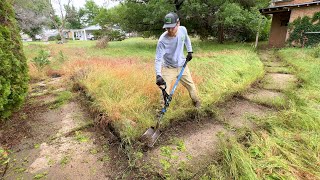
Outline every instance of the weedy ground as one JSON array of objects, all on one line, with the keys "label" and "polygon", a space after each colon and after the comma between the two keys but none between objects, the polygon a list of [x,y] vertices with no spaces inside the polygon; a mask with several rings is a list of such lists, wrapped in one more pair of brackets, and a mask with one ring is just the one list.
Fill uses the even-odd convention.
[{"label": "weedy ground", "polygon": [[[40,106],[28,106],[32,109],[37,107],[40,113],[64,111],[77,96],[70,88],[81,90],[87,103],[82,110],[101,117],[98,125],[105,126],[110,123],[121,139],[121,146],[117,145],[123,154],[115,148],[103,143],[98,146],[92,145],[95,133],[85,124],[83,128],[70,126],[80,119],[83,123],[83,114],[61,117],[61,122],[66,124],[56,127],[53,134],[36,128],[34,132],[47,132],[48,138],[39,138],[44,141],[27,140],[28,150],[33,149],[32,158],[24,162],[23,157],[18,155],[21,168],[15,166],[9,171],[11,174],[18,171],[29,177],[37,178],[50,177],[60,169],[67,173],[74,164],[72,160],[87,156],[92,158],[78,164],[79,169],[91,164],[99,154],[98,160],[112,171],[97,173],[102,166],[98,163],[96,168],[85,171],[84,175],[108,178],[171,178],[189,179],[193,178],[212,179],[315,179],[319,178],[319,82],[319,59],[312,56],[314,49],[284,49],[277,52],[270,51],[258,53],[248,44],[228,44],[220,45],[193,39],[194,58],[189,65],[201,98],[203,106],[200,111],[195,111],[185,89],[179,86],[162,124],[166,132],[161,138],[155,149],[146,153],[135,148],[134,140],[155,123],[156,114],[159,109],[160,91],[155,85],[154,70],[154,56],[157,40],[138,38],[133,38],[120,42],[110,42],[107,49],[96,49],[94,41],[71,41],[62,45],[58,44],[26,43],[24,49],[29,61],[31,81],[30,89],[32,92],[29,101]],[[263,79],[265,73],[294,74],[298,80],[293,79],[290,88],[281,89],[269,85],[272,78]],[[39,71],[31,60],[38,55],[39,50],[49,51],[50,64]],[[55,153],[55,141],[62,141],[63,146],[69,147],[71,142],[76,146],[73,152],[61,153],[56,159],[45,153]],[[33,121],[32,111],[19,114],[19,119],[26,119],[23,123],[12,128],[17,132],[19,126]],[[59,86],[49,87],[53,79],[61,76],[65,80]],[[1,162],[7,162],[9,151],[2,151]],[[43,167],[32,166],[30,161],[35,162],[42,158]],[[88,143],[78,156],[73,153],[84,143]],[[20,141],[17,137],[12,154],[17,154],[17,145]],[[18,137],[24,137],[29,126],[25,126],[24,130]],[[247,108],[255,115],[243,113]],[[202,152],[213,153],[208,156],[201,156]],[[178,168],[179,175],[171,173]],[[157,163],[153,164],[140,163],[146,161]],[[190,168],[190,163],[199,168]],[[39,156],[39,150],[46,152]],[[264,88],[271,92],[259,91]],[[50,166],[55,167],[54,171],[50,171]],[[154,169],[160,166],[160,172]],[[263,60],[265,55],[270,60]],[[85,121],[92,125],[92,120]],[[2,136],[7,131],[0,131]],[[264,114],[271,109],[272,113]],[[129,159],[123,161],[123,156]],[[255,104],[248,104],[247,100]]]}]

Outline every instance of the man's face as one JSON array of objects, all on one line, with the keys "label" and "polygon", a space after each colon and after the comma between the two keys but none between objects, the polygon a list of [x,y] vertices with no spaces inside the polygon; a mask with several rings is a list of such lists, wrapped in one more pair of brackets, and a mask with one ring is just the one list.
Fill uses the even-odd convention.
[{"label": "man's face", "polygon": [[172,37],[174,37],[176,34],[178,29],[179,23],[180,22],[178,22],[175,27],[171,28],[166,28],[167,32],[168,30],[168,35]]}]

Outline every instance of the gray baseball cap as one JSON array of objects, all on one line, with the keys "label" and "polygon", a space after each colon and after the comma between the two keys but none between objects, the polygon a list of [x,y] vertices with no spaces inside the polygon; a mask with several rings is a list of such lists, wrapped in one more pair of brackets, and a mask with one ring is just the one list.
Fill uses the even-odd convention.
[{"label": "gray baseball cap", "polygon": [[172,12],[171,12],[167,14],[164,19],[164,24],[163,28],[172,28],[176,26],[179,21],[179,18],[177,14]]}]

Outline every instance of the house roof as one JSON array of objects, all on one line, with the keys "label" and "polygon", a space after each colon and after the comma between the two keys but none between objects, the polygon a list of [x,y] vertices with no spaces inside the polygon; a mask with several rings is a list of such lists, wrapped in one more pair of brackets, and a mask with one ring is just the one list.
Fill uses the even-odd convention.
[{"label": "house roof", "polygon": [[96,25],[94,26],[90,26],[83,29],[85,30],[99,30],[102,28],[100,26]]},{"label": "house roof", "polygon": [[279,6],[275,6],[261,9],[259,9],[260,13],[265,14],[272,14],[280,12],[291,11],[291,9],[295,8],[304,7],[312,6],[317,5],[317,6],[320,5],[320,1],[314,1],[316,2],[311,2],[296,4],[291,4]]}]

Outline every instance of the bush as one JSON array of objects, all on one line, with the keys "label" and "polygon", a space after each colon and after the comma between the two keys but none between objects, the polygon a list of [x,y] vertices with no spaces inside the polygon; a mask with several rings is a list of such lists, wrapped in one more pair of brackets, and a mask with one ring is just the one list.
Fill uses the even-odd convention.
[{"label": "bush", "polygon": [[123,31],[115,30],[99,30],[101,31],[97,31],[93,33],[94,37],[97,39],[101,39],[107,36],[109,39],[109,41],[121,41],[125,39],[126,37],[124,32]]},{"label": "bush", "polygon": [[109,38],[106,36],[104,36],[104,37],[98,40],[96,44],[96,47],[102,49],[106,48],[108,46]]},{"label": "bush", "polygon": [[290,37],[288,42],[291,44],[296,43],[304,47],[307,46],[313,46],[320,42],[320,35],[318,34],[305,34],[305,32],[319,32],[320,30],[320,12],[316,12],[312,18],[311,18],[307,16],[301,17],[298,18],[291,23],[289,25],[290,33]]},{"label": "bush", "polygon": [[34,64],[38,70],[38,71],[42,71],[44,67],[48,65],[49,63],[50,65],[50,60],[48,59],[49,57],[49,52],[44,50],[40,50],[39,53],[40,54],[36,57],[32,59],[32,60]]},{"label": "bush", "polygon": [[0,119],[4,119],[10,116],[12,112],[21,106],[27,94],[28,84],[28,72],[26,60],[25,56],[24,56],[19,31],[12,6],[9,0],[1,0],[0,3],[0,63]]},{"label": "bush", "polygon": [[48,39],[48,41],[55,41],[56,39],[56,37],[54,36],[50,36]]},{"label": "bush", "polygon": [[108,35],[110,41],[121,41],[125,39],[125,33],[122,32],[117,30],[111,30],[113,31],[109,31],[107,34],[107,37]]}]

